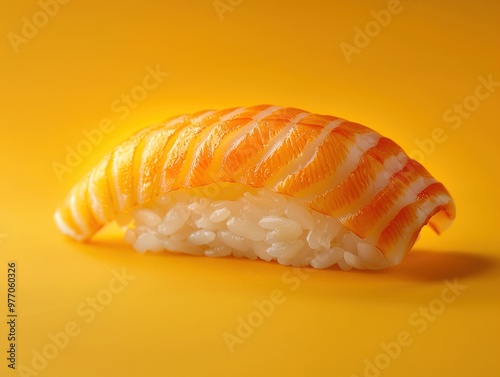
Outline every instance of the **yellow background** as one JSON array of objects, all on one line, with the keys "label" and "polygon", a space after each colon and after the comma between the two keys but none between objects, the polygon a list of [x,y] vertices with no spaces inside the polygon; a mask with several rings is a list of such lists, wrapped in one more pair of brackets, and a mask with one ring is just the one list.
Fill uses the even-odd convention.
[{"label": "yellow background", "polygon": [[[488,99],[468,103],[475,106],[455,131],[442,117],[448,109],[474,95],[482,77],[500,81],[500,3],[496,1],[400,1],[400,12],[378,31],[372,11],[387,9],[387,1],[308,1],[221,0],[231,9],[219,16],[212,0],[188,1],[69,1],[15,51],[8,35],[21,35],[25,16],[29,21],[43,9],[37,1],[2,1],[0,7],[0,109],[0,316],[0,352],[5,356],[7,348],[7,261],[18,262],[17,313],[17,366],[32,367],[33,352],[41,352],[51,341],[48,335],[62,332],[69,323],[80,330],[37,375],[44,376],[238,376],[272,375],[291,376],[360,376],[378,373],[364,370],[368,362],[382,362],[381,376],[500,376],[498,359],[500,327],[499,231],[500,87],[493,87]],[[445,140],[425,155],[424,165],[445,184],[456,200],[458,216],[452,227],[440,237],[426,230],[402,266],[379,272],[358,272],[295,270],[273,263],[233,259],[215,259],[165,254],[138,255],[124,242],[113,227],[85,246],[61,237],[52,220],[53,210],[75,182],[112,147],[138,129],[179,113],[263,103],[293,106],[316,112],[340,116],[366,125],[394,139],[410,153],[419,150],[415,141],[430,138],[437,128]],[[108,117],[115,126],[78,165],[59,180],[53,168],[53,162],[65,163],[67,147],[76,148],[85,138],[83,131],[95,129]],[[112,103],[141,83],[149,66],[170,74],[125,117],[111,108]],[[105,295],[114,274],[124,269],[134,277],[91,321],[76,310],[90,298]],[[246,321],[249,316],[260,325],[230,353],[222,334],[236,334],[240,317]],[[406,331],[413,341],[385,365],[381,343],[389,344]],[[340,46],[353,45],[357,29],[369,25],[373,37],[347,61]],[[443,304],[441,297],[447,279],[467,287],[452,303]],[[261,322],[254,302],[267,300],[275,293],[284,297]],[[410,320],[427,307],[439,313],[423,331]],[[2,356],[1,376],[17,375]],[[43,15],[38,14],[38,24],[44,24]]]}]

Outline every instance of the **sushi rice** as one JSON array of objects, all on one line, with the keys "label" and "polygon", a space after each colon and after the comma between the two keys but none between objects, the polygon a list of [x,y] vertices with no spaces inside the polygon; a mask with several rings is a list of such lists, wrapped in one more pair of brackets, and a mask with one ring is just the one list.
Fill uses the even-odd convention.
[{"label": "sushi rice", "polygon": [[[342,270],[359,269],[382,269],[390,266],[380,250],[361,239],[341,224],[339,220],[310,209],[297,199],[265,189],[244,190],[240,185],[231,184],[225,188],[223,198],[211,198],[202,196],[203,190],[193,190],[181,189],[161,196],[117,219],[119,224],[127,228],[124,238],[140,253],[148,251],[159,252],[165,250],[189,254],[216,257],[234,256],[252,259],[275,260],[282,265],[304,266],[308,265],[320,269],[338,265]],[[214,191],[209,187],[205,187],[205,192]]]}]

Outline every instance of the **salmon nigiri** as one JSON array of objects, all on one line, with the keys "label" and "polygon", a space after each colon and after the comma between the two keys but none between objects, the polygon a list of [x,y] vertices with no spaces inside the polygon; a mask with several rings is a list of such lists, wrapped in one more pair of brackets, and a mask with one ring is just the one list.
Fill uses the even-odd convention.
[{"label": "salmon nigiri", "polygon": [[427,224],[439,234],[450,225],[455,216],[454,202],[445,187],[433,178],[422,165],[408,157],[398,145],[365,126],[332,116],[313,114],[296,108],[263,105],[252,107],[200,112],[192,115],[179,116],[140,131],[111,151],[74,187],[55,214],[55,221],[62,232],[79,241],[87,241],[104,225],[115,220],[126,229],[125,238],[138,252],[167,250],[197,255],[246,257],[252,259],[277,260],[280,264],[324,268],[337,264],[342,269],[380,269],[399,264],[412,247],[422,227]]}]

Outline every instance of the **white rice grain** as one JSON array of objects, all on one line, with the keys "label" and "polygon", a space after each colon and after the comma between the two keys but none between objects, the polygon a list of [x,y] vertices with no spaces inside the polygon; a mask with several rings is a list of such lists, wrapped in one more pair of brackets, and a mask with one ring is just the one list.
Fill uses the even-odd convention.
[{"label": "white rice grain", "polygon": [[214,223],[218,223],[225,220],[231,215],[231,211],[227,208],[219,208],[221,209],[217,209],[213,212],[211,214],[209,217],[209,220]]},{"label": "white rice grain", "polygon": [[218,223],[213,222],[211,221],[208,213],[204,214],[200,217],[194,221],[195,226],[200,229],[206,229],[214,231],[220,230],[224,229],[224,226],[222,226]]},{"label": "white rice grain", "polygon": [[352,266],[346,263],[345,259],[343,258],[341,258],[337,263],[340,268],[345,271],[348,271],[352,269]]},{"label": "white rice grain", "polygon": [[273,209],[280,213],[285,211],[286,208],[288,203],[286,198],[282,195],[272,191],[268,190],[259,190],[257,193],[257,197],[258,197],[269,200],[272,204],[270,205],[274,208]]},{"label": "white rice grain", "polygon": [[278,242],[274,243],[270,246],[266,250],[268,254],[274,257],[283,258],[289,259],[294,257],[299,250],[304,246],[304,242],[301,240],[297,240],[290,242]]},{"label": "white rice grain", "polygon": [[285,208],[285,213],[287,217],[295,221],[301,225],[303,229],[309,230],[313,229],[314,225],[314,219],[310,212],[306,209],[304,205],[290,201],[286,209]]},{"label": "white rice grain", "polygon": [[197,245],[201,245],[208,244],[213,241],[216,237],[215,233],[209,230],[208,230],[201,229],[191,233],[187,238],[187,242]]},{"label": "white rice grain", "polygon": [[164,235],[170,235],[174,233],[180,229],[186,222],[189,216],[189,212],[184,206],[180,204],[176,204],[170,211],[168,211],[165,217],[162,222],[158,226],[158,232]]},{"label": "white rice grain", "polygon": [[265,260],[266,261],[271,261],[274,257],[267,253],[267,251],[268,245],[262,242],[256,241],[258,242],[253,241],[255,242],[252,242],[252,249],[257,256],[261,259]]},{"label": "white rice grain", "polygon": [[248,250],[249,246],[245,243],[245,239],[232,233],[229,231],[220,231],[217,233],[217,237],[223,242],[227,245],[237,250],[242,251]]},{"label": "white rice grain", "polygon": [[361,260],[358,256],[348,251],[347,250],[344,254],[344,259],[347,264],[354,268],[359,269],[365,269]]},{"label": "white rice grain", "polygon": [[343,259],[344,257],[345,250],[339,247],[334,247],[316,255],[312,260],[311,265],[316,268],[321,269],[327,268],[339,262],[339,260]]},{"label": "white rice grain", "polygon": [[263,240],[265,235],[265,231],[261,228],[254,222],[237,217],[231,217],[226,224],[229,230],[233,233],[241,237],[248,239],[252,241],[259,241]]},{"label": "white rice grain", "polygon": [[153,211],[149,209],[144,208],[142,209],[135,210],[133,214],[135,218],[138,221],[149,227],[154,227],[161,223],[161,218],[158,214]]},{"label": "white rice grain", "polygon": [[147,233],[143,233],[138,236],[134,244],[134,248],[139,252],[142,253],[149,250],[149,251],[158,252],[163,250],[163,248],[159,241],[154,235]]}]

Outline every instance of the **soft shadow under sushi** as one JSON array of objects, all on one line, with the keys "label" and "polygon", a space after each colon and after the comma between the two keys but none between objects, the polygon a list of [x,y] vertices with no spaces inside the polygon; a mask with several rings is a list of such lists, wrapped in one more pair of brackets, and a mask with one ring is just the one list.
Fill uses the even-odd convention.
[{"label": "soft shadow under sushi", "polygon": [[405,260],[399,265],[376,273],[382,273],[395,278],[407,280],[440,281],[445,279],[464,278],[485,273],[489,273],[492,269],[499,268],[500,264],[498,260],[490,256],[476,252],[454,251],[444,251],[412,250]]},{"label": "soft shadow under sushi", "polygon": [[[412,250],[400,265],[379,271],[356,270],[348,272],[362,275],[370,274],[405,280],[432,281],[440,281],[445,279],[464,278],[480,274],[489,273],[492,269],[500,268],[500,262],[491,256],[477,252],[455,251]],[[122,259],[124,254],[135,259],[140,255],[130,248],[128,244],[120,238],[109,237],[95,240],[88,244],[78,245],[80,250],[91,254],[96,257],[109,258],[120,253]],[[201,258],[196,256],[165,252],[156,253],[148,252],[142,257],[151,258],[161,257],[182,258]],[[243,258],[225,257],[234,260],[239,263],[248,264],[248,269],[255,263],[270,263],[260,260],[251,260]],[[335,267],[331,267],[325,270],[334,273],[346,273]],[[314,271],[314,268],[306,267]]]}]

